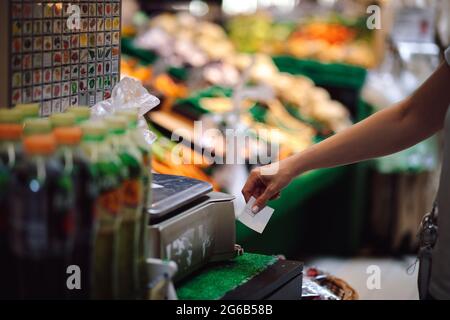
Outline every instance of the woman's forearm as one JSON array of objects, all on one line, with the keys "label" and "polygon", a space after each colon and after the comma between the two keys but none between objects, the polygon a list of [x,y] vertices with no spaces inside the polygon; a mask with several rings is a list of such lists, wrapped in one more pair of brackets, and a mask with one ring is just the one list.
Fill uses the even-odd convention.
[{"label": "woman's forearm", "polygon": [[401,114],[398,110],[400,105],[379,112],[352,127],[337,134],[314,146],[299,154],[293,156],[291,161],[295,171],[295,175],[317,168],[332,167],[353,163],[364,160],[385,155],[399,151],[416,143],[429,135],[429,132],[417,132],[418,128],[406,118],[402,118]]},{"label": "woman's forearm", "polygon": [[317,168],[331,167],[348,164],[393,153],[409,147],[430,136],[443,127],[446,110],[450,102],[450,68],[443,64],[416,93],[409,98],[394,106],[377,113],[346,130],[341,132],[310,148],[303,152],[286,159],[293,171],[294,175]]},{"label": "woman's forearm", "polygon": [[252,196],[256,198],[252,210],[255,214],[271,199],[275,198],[280,191],[290,183],[294,176],[313,169],[343,165],[385,155],[401,150],[418,142],[433,134],[443,127],[446,112],[450,103],[450,67],[446,64],[442,64],[438,69],[411,97],[392,107],[379,112],[346,130],[341,132],[310,148],[275,164],[252,170],[248,180],[242,190],[245,200],[249,201]]}]

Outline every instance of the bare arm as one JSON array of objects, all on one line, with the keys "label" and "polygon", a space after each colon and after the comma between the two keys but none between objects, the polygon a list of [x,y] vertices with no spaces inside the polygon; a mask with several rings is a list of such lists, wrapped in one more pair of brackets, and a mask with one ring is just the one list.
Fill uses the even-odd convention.
[{"label": "bare arm", "polygon": [[302,173],[317,168],[332,167],[356,162],[393,153],[409,147],[434,134],[443,127],[445,114],[450,102],[450,67],[444,62],[433,74],[412,96],[392,107],[379,112],[351,127],[298,154],[292,156],[280,162],[278,173],[270,176],[262,175],[260,168],[253,171],[242,192],[247,202],[251,195],[257,197],[256,210],[260,208],[290,182],[292,178]]},{"label": "bare arm", "polygon": [[386,155],[405,149],[434,134],[443,127],[446,110],[450,104],[450,67],[446,64],[442,64],[434,74],[409,98],[390,108],[381,111],[340,133],[335,135],[299,154],[295,155],[291,158],[294,170],[298,173],[317,168],[337,166]]}]

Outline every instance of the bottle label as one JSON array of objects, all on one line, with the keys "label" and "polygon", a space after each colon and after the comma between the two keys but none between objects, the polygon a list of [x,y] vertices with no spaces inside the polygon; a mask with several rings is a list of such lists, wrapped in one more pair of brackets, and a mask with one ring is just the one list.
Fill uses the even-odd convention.
[{"label": "bottle label", "polygon": [[123,186],[124,194],[124,204],[123,219],[133,221],[139,218],[142,213],[142,206],[143,190],[142,179],[130,179],[124,181],[124,188]]},{"label": "bottle label", "polygon": [[142,176],[143,190],[143,202],[146,207],[152,206],[151,205],[151,198],[150,194],[151,190],[151,154],[148,152],[143,152],[142,157],[143,155],[143,172]]},{"label": "bottle label", "polygon": [[124,181],[124,188],[123,186],[124,194],[124,204],[127,206],[132,207],[138,207],[141,201],[143,191],[142,190],[142,182],[137,179],[130,179]]},{"label": "bottle label", "polygon": [[148,170],[150,168],[151,162],[151,158],[149,153],[143,153],[143,160],[144,170]]},{"label": "bottle label", "polygon": [[100,217],[104,213],[108,215],[115,216],[119,214],[121,206],[123,201],[122,196],[122,192],[121,188],[117,188],[100,193],[98,200],[99,207],[101,208],[101,211],[97,213]]}]

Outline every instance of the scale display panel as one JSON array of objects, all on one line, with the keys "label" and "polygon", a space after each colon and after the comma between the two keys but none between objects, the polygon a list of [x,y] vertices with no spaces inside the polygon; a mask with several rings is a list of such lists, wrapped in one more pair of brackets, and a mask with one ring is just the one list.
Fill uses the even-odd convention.
[{"label": "scale display panel", "polygon": [[161,217],[189,203],[190,203],[213,190],[212,185],[206,182],[181,176],[158,174],[153,174],[152,187],[152,205],[148,212],[154,217]]}]

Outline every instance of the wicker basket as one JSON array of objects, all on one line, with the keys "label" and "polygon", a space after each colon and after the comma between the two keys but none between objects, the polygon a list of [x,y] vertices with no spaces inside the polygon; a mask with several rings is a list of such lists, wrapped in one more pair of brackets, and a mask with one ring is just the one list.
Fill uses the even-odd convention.
[{"label": "wicker basket", "polygon": [[334,294],[342,300],[358,300],[359,296],[355,289],[351,287],[348,283],[341,279],[336,277],[332,276],[329,275],[320,282],[321,285],[324,286]]}]

